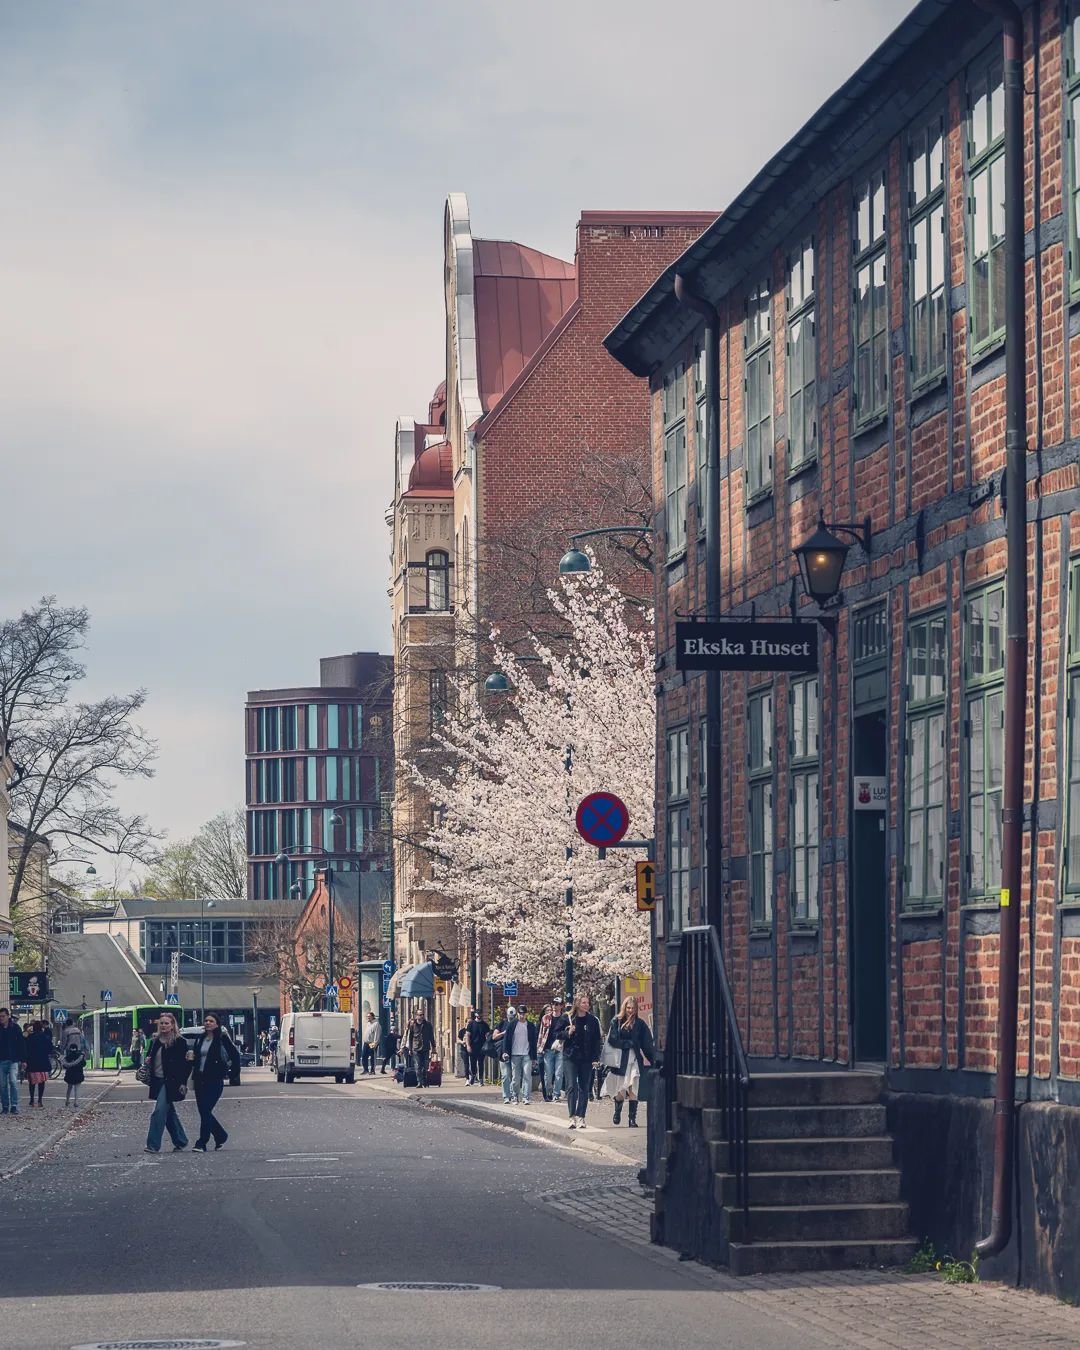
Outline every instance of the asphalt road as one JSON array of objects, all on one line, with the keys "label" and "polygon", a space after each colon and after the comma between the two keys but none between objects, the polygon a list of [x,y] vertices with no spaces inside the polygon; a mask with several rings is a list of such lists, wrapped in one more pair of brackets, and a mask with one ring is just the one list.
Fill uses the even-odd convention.
[{"label": "asphalt road", "polygon": [[[219,1114],[232,1136],[221,1152],[143,1154],[149,1103],[138,1085],[117,1087],[56,1152],[3,1184],[0,1195],[0,1342],[11,1350],[27,1350],[162,1338],[215,1337],[264,1350],[314,1346],[575,1347],[723,1346],[809,1350],[826,1342],[784,1321],[771,1325],[687,1266],[571,1224],[543,1203],[541,1193],[633,1179],[632,1171],[389,1097],[377,1100],[340,1085],[309,1083],[281,1086],[260,1071],[225,1097]],[[491,1293],[388,1293],[357,1289],[361,1284],[400,1281],[468,1281],[499,1286]],[[181,1107],[190,1138],[196,1138],[194,1103]]]}]

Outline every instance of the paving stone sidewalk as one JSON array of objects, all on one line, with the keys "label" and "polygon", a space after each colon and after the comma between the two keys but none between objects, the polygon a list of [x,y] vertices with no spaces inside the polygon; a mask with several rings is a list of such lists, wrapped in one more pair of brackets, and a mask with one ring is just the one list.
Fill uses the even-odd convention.
[{"label": "paving stone sidewalk", "polygon": [[60,1136],[85,1116],[94,1103],[100,1099],[116,1081],[115,1072],[91,1072],[80,1087],[78,1110],[64,1105],[66,1086],[62,1079],[50,1080],[45,1087],[44,1107],[29,1107],[29,1084],[19,1083],[19,1110],[17,1115],[0,1115],[0,1179],[23,1164],[35,1151],[52,1146]]},{"label": "paving stone sidewalk", "polygon": [[[913,1346],[987,1350],[1080,1345],[1080,1310],[1045,1296],[988,1282],[950,1287],[934,1275],[909,1275],[899,1271],[871,1270],[746,1277],[738,1279],[694,1262],[679,1263],[680,1269],[711,1289],[760,1314],[764,1324],[771,1318],[818,1334],[833,1345],[871,1350],[909,1350]],[[652,1201],[636,1184],[596,1186],[541,1195],[539,1202],[573,1223],[631,1246],[648,1249],[659,1262],[679,1262],[678,1254],[649,1244],[649,1223]]]}]

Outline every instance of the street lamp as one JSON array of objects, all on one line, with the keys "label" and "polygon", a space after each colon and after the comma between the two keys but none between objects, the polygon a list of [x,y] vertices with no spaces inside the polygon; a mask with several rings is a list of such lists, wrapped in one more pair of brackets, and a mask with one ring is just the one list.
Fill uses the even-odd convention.
[{"label": "street lamp", "polygon": [[592,568],[592,562],[587,554],[574,546],[579,540],[596,536],[616,534],[634,534],[642,537],[654,534],[654,529],[649,526],[620,526],[616,527],[602,527],[579,532],[570,536],[571,548],[563,555],[558,568],[560,575],[572,575],[590,572]]},{"label": "street lamp", "polygon": [[820,515],[815,532],[793,551],[797,561],[804,588],[808,597],[823,606],[833,601],[839,593],[841,576],[851,544],[837,536],[836,531],[849,535],[853,541],[858,541],[869,558],[871,547],[871,520],[868,516],[862,524],[850,523],[827,524]]}]

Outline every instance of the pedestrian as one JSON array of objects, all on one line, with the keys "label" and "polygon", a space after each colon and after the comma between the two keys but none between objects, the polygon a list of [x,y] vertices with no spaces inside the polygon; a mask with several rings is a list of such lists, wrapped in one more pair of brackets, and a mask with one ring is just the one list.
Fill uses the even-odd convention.
[{"label": "pedestrian", "polygon": [[475,1007],[469,1007],[468,1018],[462,1029],[461,1037],[466,1057],[467,1085],[482,1085],[484,1072],[484,1046],[490,1033],[490,1027]]},{"label": "pedestrian", "polygon": [[620,1125],[623,1102],[628,1100],[628,1127],[637,1127],[637,1112],[641,1073],[646,1064],[651,1065],[654,1058],[654,1047],[649,1025],[639,1016],[637,998],[628,995],[624,1000],[619,1015],[613,1019],[607,1037],[608,1046],[621,1052],[621,1063],[610,1065],[604,1081],[604,1092],[614,1098],[613,1124]]},{"label": "pedestrian", "polygon": [[132,1036],[129,1051],[133,1067],[137,1072],[142,1062],[146,1047],[145,1037],[141,1028],[136,1027]]},{"label": "pedestrian", "polygon": [[188,1139],[175,1106],[186,1097],[188,1080],[192,1071],[194,1055],[181,1035],[175,1016],[170,1012],[162,1012],[159,1017],[157,1033],[150,1042],[140,1076],[148,1085],[148,1096],[156,1104],[150,1118],[145,1151],[159,1153],[163,1135],[167,1131],[173,1143],[173,1152],[179,1152],[187,1147]]},{"label": "pedestrian", "polygon": [[551,1001],[550,1014],[542,1018],[538,1032],[538,1054],[542,1067],[542,1083],[545,1100],[561,1101],[564,1082],[564,1068],[563,1041],[569,1020],[564,1011],[563,999],[557,996]]},{"label": "pedestrian", "polygon": [[194,1149],[205,1153],[210,1136],[214,1137],[215,1151],[224,1145],[229,1136],[214,1114],[214,1109],[221,1097],[227,1079],[230,1086],[240,1086],[241,1053],[216,1015],[208,1012],[204,1018],[203,1031],[195,1040],[193,1047],[192,1080],[200,1116],[200,1130]]},{"label": "pedestrian", "polygon": [[78,1108],[78,1091],[85,1078],[84,1070],[86,1055],[81,1043],[81,1039],[69,1038],[64,1043],[63,1061],[64,1077],[66,1087],[65,1106],[71,1105]]},{"label": "pedestrian", "polygon": [[383,1055],[381,1073],[386,1075],[388,1063],[392,1071],[397,1070],[399,1036],[392,1023],[391,1023],[382,1043]]},{"label": "pedestrian", "polygon": [[37,1096],[36,1106],[43,1109],[43,1094],[52,1066],[54,1047],[51,1031],[46,1022],[36,1021],[29,1026],[29,1033],[26,1039],[26,1066],[29,1089],[30,1107],[35,1106],[35,1089]]},{"label": "pedestrian", "polygon": [[269,1063],[269,1039],[268,1034],[265,1030],[259,1033],[259,1048],[261,1063],[266,1067]]},{"label": "pedestrian", "polygon": [[275,1025],[271,1027],[268,1036],[268,1044],[269,1064],[271,1068],[276,1068],[276,1053],[279,1041],[279,1028]]},{"label": "pedestrian", "polygon": [[564,1041],[564,1071],[566,1075],[566,1090],[570,1128],[584,1129],[586,1112],[593,1072],[600,1058],[603,1040],[599,1020],[591,1013],[591,1000],[587,994],[580,994],[573,1002]]},{"label": "pedestrian", "polygon": [[536,1059],[537,1035],[537,1026],[520,1016],[517,1008],[510,1004],[506,1011],[506,1019],[502,1026],[501,1051],[503,1098],[505,1104],[516,1102],[528,1106],[531,1098],[532,1066]]},{"label": "pedestrian", "polygon": [[378,1049],[381,1033],[381,1028],[373,1011],[369,1010],[366,1014],[366,1019],[363,1031],[362,1056],[362,1073],[369,1075],[374,1075]]},{"label": "pedestrian", "polygon": [[18,1114],[18,1078],[20,1066],[25,1063],[26,1049],[22,1029],[12,1017],[8,1008],[2,1007],[0,1011],[0,1114]]},{"label": "pedestrian", "polygon": [[63,1057],[70,1042],[74,1041],[84,1053],[88,1049],[85,1037],[81,1026],[74,1018],[68,1017],[65,1022],[60,1041],[60,1052]]},{"label": "pedestrian", "polygon": [[406,1029],[404,1037],[404,1048],[408,1058],[409,1066],[414,1069],[417,1075],[417,1085],[422,1088],[427,1086],[427,1070],[430,1057],[435,1048],[435,1039],[432,1024],[425,1016],[422,1008],[418,1008]]}]

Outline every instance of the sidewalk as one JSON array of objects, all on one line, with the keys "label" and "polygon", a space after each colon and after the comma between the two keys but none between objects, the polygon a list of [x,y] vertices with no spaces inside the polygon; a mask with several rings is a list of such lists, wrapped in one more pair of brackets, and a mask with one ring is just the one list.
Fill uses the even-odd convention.
[{"label": "sidewalk", "polygon": [[19,1110],[17,1115],[0,1116],[0,1180],[23,1167],[33,1156],[54,1146],[73,1125],[85,1118],[89,1110],[117,1081],[116,1071],[90,1071],[79,1089],[79,1110],[64,1106],[66,1086],[62,1078],[46,1083],[43,1108],[29,1107],[29,1084],[19,1083]]},{"label": "sidewalk", "polygon": [[503,1105],[500,1087],[467,1087],[464,1080],[444,1075],[442,1088],[403,1089],[387,1076],[377,1074],[373,1077],[359,1076],[356,1083],[361,1089],[379,1091],[474,1119],[505,1126],[568,1147],[573,1147],[625,1165],[644,1166],[646,1159],[647,1119],[648,1105],[640,1104],[637,1129],[628,1129],[625,1105],[621,1126],[615,1127],[612,1121],[614,1103],[608,1098],[589,1102],[586,1130],[570,1130],[565,1102],[545,1102],[538,1091],[528,1105]]}]

